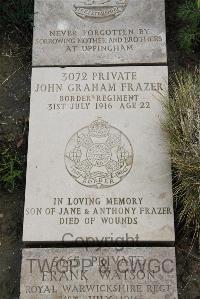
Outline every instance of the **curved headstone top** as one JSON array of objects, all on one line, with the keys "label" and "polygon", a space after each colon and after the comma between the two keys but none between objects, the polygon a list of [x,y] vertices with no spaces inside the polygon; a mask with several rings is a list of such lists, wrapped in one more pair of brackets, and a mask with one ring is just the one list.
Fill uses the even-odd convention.
[{"label": "curved headstone top", "polygon": [[166,63],[167,59],[166,50],[165,9],[164,0],[66,0],[35,0],[35,13],[34,28],[33,51],[33,66],[91,65],[120,64],[155,64]]}]

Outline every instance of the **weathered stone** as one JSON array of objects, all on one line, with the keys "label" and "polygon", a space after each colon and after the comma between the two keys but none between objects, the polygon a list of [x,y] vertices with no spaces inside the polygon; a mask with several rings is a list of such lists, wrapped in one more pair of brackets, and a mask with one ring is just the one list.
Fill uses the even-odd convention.
[{"label": "weathered stone", "polygon": [[85,240],[94,241],[174,241],[174,228],[170,163],[167,146],[160,124],[162,113],[161,105],[159,99],[159,92],[164,92],[167,84],[167,67],[162,66],[144,67],[53,68],[33,68],[31,103],[29,146],[27,173],[26,197],[23,241],[81,241]]},{"label": "weathered stone", "polygon": [[165,8],[164,0],[123,0],[119,1],[115,0],[100,1],[74,0],[35,0],[35,15],[34,28],[33,51],[33,66],[40,66],[80,65],[109,64],[166,63],[167,59],[166,54]]},{"label": "weathered stone", "polygon": [[21,294],[20,299],[30,299],[34,298],[41,299],[69,299],[73,298],[80,299],[155,299],[177,299],[176,265],[174,248],[144,248],[87,248],[54,249],[27,249],[23,250],[23,255],[21,279]]}]

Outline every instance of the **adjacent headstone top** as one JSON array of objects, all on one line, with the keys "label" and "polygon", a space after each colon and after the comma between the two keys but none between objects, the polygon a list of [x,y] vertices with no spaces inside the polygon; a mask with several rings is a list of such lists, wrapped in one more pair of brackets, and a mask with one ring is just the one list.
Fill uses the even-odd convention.
[{"label": "adjacent headstone top", "polygon": [[166,63],[167,59],[166,50],[165,7],[164,0],[79,0],[35,0],[35,14],[34,27],[33,50],[33,66],[54,66],[108,64],[145,64]]},{"label": "adjacent headstone top", "polygon": [[121,241],[174,241],[174,227],[170,161],[167,147],[160,124],[162,113],[161,104],[157,96],[166,89],[168,73],[166,66],[157,67],[102,67],[94,68],[90,67],[46,68],[33,68],[28,160],[23,241],[30,241]]},{"label": "adjacent headstone top", "polygon": [[23,250],[23,254],[21,280],[21,294],[20,299],[47,299],[51,298],[58,299],[68,299],[72,298],[81,299],[161,299],[178,299],[177,292],[176,265],[174,248],[144,248],[91,248],[47,249],[27,249]]}]

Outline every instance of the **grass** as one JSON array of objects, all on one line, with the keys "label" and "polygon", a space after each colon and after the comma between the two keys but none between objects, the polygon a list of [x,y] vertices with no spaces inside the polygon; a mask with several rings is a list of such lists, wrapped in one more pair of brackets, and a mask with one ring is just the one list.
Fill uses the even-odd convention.
[{"label": "grass", "polygon": [[174,196],[176,201],[178,222],[182,226],[185,233],[190,235],[192,234],[194,239],[200,241],[200,87],[200,78],[199,71],[197,68],[192,74],[185,71],[175,73],[170,77],[169,86],[169,95],[163,95],[163,105],[166,115],[166,119],[163,124],[163,127],[167,134],[170,144],[171,154],[174,173]]},{"label": "grass", "polygon": [[21,131],[18,135],[14,136],[8,133],[6,134],[0,135],[0,189],[6,191],[13,192],[23,185],[25,180],[26,157],[27,145],[27,141],[28,121],[24,119],[21,123],[20,131]]},{"label": "grass", "polygon": [[177,15],[182,22],[183,22],[184,26],[180,29],[178,38],[180,46],[187,54],[191,54],[196,48],[197,50],[200,43],[200,0],[185,0],[179,7],[177,14]]},{"label": "grass", "polygon": [[6,145],[8,146],[3,146],[3,147],[0,153],[0,187],[1,185],[3,189],[10,191],[8,192],[13,192],[20,181],[22,181],[23,174],[22,165],[21,160],[20,162],[20,157],[17,151],[13,149],[12,145]]}]

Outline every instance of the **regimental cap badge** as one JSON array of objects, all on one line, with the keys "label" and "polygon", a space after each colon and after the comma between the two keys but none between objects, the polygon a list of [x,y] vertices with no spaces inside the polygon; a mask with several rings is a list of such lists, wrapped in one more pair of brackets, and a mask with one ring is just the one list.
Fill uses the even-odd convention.
[{"label": "regimental cap badge", "polygon": [[125,9],[127,7],[128,1],[129,0],[74,0],[74,4],[73,7],[75,14],[81,18],[89,21],[98,22],[103,22],[108,21],[116,17],[122,13]]},{"label": "regimental cap badge", "polygon": [[84,186],[92,188],[107,188],[115,185],[121,182],[128,174],[132,168],[134,155],[132,146],[128,138],[124,133],[101,118],[98,118],[88,125],[78,130],[68,141],[66,147],[64,156],[65,158],[65,164],[68,172],[78,183]]}]

